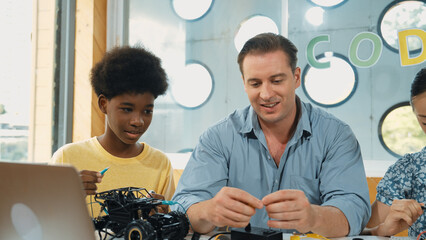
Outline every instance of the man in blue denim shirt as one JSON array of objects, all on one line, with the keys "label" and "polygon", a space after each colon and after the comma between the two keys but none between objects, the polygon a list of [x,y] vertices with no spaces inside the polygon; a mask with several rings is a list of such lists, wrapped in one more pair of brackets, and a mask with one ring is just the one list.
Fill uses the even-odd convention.
[{"label": "man in blue denim shirt", "polygon": [[246,42],[238,57],[238,61],[244,84],[251,106],[237,110],[203,133],[182,175],[173,199],[178,202],[185,208],[194,231],[206,233],[218,226],[244,227],[250,222],[252,226],[277,228],[284,232],[298,231],[303,233],[312,232],[329,237],[356,235],[364,228],[370,216],[369,193],[359,145],[349,126],[326,112],[300,101],[294,92],[300,85],[300,68],[296,67],[297,61],[297,49],[287,38],[271,33],[258,35]]}]

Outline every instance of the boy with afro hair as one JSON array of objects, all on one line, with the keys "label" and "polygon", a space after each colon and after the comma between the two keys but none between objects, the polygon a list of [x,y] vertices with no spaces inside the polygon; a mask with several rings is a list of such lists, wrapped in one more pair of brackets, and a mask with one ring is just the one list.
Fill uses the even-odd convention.
[{"label": "boy with afro hair", "polygon": [[[166,74],[161,65],[161,60],[150,52],[141,47],[116,47],[106,53],[100,62],[91,69],[91,84],[98,97],[98,105],[102,113],[106,114],[106,128],[104,134],[83,141],[67,144],[63,146],[55,152],[51,160],[56,164],[70,164],[78,169],[86,194],[90,195],[107,190],[124,187],[141,187],[155,191],[154,197],[170,200],[174,192],[173,171],[170,161],[164,153],[143,142],[138,141],[149,126],[153,117],[154,101],[159,95],[163,95],[166,91],[168,86]],[[108,172],[103,175],[99,172],[109,166]],[[93,203],[92,207],[97,211],[100,207]],[[167,211],[167,207],[163,205],[161,211]]]}]

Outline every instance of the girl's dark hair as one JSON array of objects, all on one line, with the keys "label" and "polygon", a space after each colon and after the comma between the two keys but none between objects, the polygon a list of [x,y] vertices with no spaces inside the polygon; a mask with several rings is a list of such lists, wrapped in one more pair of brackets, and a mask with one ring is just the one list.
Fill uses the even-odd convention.
[{"label": "girl's dark hair", "polygon": [[143,93],[148,92],[154,95],[155,98],[165,93],[168,87],[167,77],[165,72],[161,65],[161,60],[149,51],[139,46],[134,47],[126,46],[121,47],[116,47],[107,52],[104,56],[101,61],[94,66],[91,71],[91,84],[97,96],[102,94],[108,99],[126,93]]},{"label": "girl's dark hair", "polygon": [[426,68],[422,68],[416,75],[411,85],[410,98],[411,99],[414,97],[423,93],[426,92]]}]

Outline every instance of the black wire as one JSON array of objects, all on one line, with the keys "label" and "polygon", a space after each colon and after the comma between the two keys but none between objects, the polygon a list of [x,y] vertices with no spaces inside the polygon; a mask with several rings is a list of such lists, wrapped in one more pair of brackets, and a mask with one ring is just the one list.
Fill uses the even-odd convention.
[{"label": "black wire", "polygon": [[90,206],[92,218],[94,218],[93,205],[92,207],[93,202],[92,199],[92,195],[90,195]]},{"label": "black wire", "polygon": [[102,240],[102,237],[101,232],[102,231],[98,230],[98,235],[100,240]]},{"label": "black wire", "polygon": [[194,232],[192,236],[191,240],[199,240],[201,235],[200,233],[196,232]]}]

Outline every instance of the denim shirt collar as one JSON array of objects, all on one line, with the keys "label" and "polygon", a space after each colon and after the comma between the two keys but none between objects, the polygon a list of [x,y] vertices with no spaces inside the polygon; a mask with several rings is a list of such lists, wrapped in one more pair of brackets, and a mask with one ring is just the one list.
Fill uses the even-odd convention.
[{"label": "denim shirt collar", "polygon": [[[300,100],[298,96],[296,96],[296,101],[302,112],[295,132],[290,142],[292,142],[292,139],[299,139],[303,136],[309,137],[312,133],[311,126],[309,118],[309,113],[305,103]],[[245,118],[239,133],[248,134],[252,132],[257,136],[259,136],[259,133],[262,132],[258,119],[258,116],[251,105],[248,108],[248,112]]]}]

